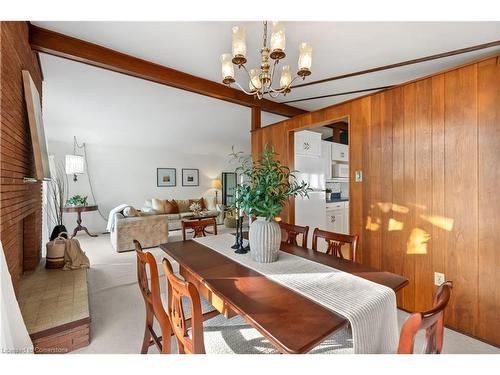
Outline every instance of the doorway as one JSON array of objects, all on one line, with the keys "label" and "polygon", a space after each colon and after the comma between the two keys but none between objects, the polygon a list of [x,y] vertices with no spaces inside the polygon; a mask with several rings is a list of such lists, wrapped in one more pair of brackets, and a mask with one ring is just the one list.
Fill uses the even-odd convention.
[{"label": "doorway", "polygon": [[309,199],[297,197],[295,201],[295,208],[294,217],[296,225],[309,226],[311,233],[308,242],[308,247],[312,247],[312,231],[317,228],[337,233],[349,234],[350,214],[350,204],[349,200],[350,184],[349,161],[349,120],[347,116],[330,122],[304,129],[298,129],[293,132],[293,152],[294,168],[297,172],[298,180],[307,182],[312,189]]}]

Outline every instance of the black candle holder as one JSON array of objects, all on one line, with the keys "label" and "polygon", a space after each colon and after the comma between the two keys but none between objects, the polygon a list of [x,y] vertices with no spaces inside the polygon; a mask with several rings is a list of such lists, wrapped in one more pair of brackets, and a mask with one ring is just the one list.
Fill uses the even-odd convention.
[{"label": "black candle holder", "polygon": [[236,250],[235,251],[236,254],[246,254],[250,249],[248,245],[247,246],[243,246],[243,218],[242,216],[238,216],[236,224],[236,239],[235,244],[231,247]]}]

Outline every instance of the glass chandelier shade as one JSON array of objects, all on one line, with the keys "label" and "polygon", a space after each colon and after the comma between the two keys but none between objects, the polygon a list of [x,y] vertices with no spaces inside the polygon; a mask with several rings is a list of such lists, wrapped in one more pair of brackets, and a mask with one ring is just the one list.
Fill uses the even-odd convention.
[{"label": "glass chandelier shade", "polygon": [[233,62],[238,65],[246,62],[246,29],[242,27],[234,26],[232,29],[232,48]]},{"label": "glass chandelier shade", "polygon": [[278,22],[273,22],[273,27],[271,37],[271,57],[280,59],[286,57],[284,52],[286,43],[285,29],[282,23]]},{"label": "glass chandelier shade", "polygon": [[262,87],[262,83],[260,79],[260,69],[254,68],[255,69],[251,69],[249,73],[250,77],[249,86],[250,90],[253,91],[260,90]]},{"label": "glass chandelier shade", "polygon": [[234,82],[234,67],[232,61],[232,56],[230,53],[226,53],[221,55],[222,70],[222,74],[223,82],[226,84],[233,82]]},{"label": "glass chandelier shade", "polygon": [[291,77],[290,66],[288,65],[284,65],[282,69],[282,71],[280,81],[280,88],[284,88],[288,87],[291,83],[292,79]]},{"label": "glass chandelier shade", "polygon": [[[305,75],[309,75],[310,73],[312,63],[312,47],[307,43],[303,42],[300,46],[299,53],[299,58],[298,63],[299,73],[301,72]],[[309,72],[309,74],[305,74],[305,73]]]}]

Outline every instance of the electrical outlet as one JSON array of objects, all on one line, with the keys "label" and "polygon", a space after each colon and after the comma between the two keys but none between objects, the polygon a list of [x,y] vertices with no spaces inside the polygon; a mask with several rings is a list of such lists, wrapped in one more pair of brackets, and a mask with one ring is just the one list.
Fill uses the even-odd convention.
[{"label": "electrical outlet", "polygon": [[445,282],[445,277],[444,273],[435,272],[434,275],[434,284],[437,286],[439,286]]}]

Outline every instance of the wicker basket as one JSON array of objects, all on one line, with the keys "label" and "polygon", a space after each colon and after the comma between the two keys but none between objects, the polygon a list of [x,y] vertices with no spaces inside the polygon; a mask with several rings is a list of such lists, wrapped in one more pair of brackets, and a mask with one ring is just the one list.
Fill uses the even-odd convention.
[{"label": "wicker basket", "polygon": [[46,257],[46,268],[53,269],[62,268],[64,265],[64,257],[66,245],[66,239],[62,235],[67,233],[62,231],[55,240],[49,241],[46,245],[47,252]]}]

